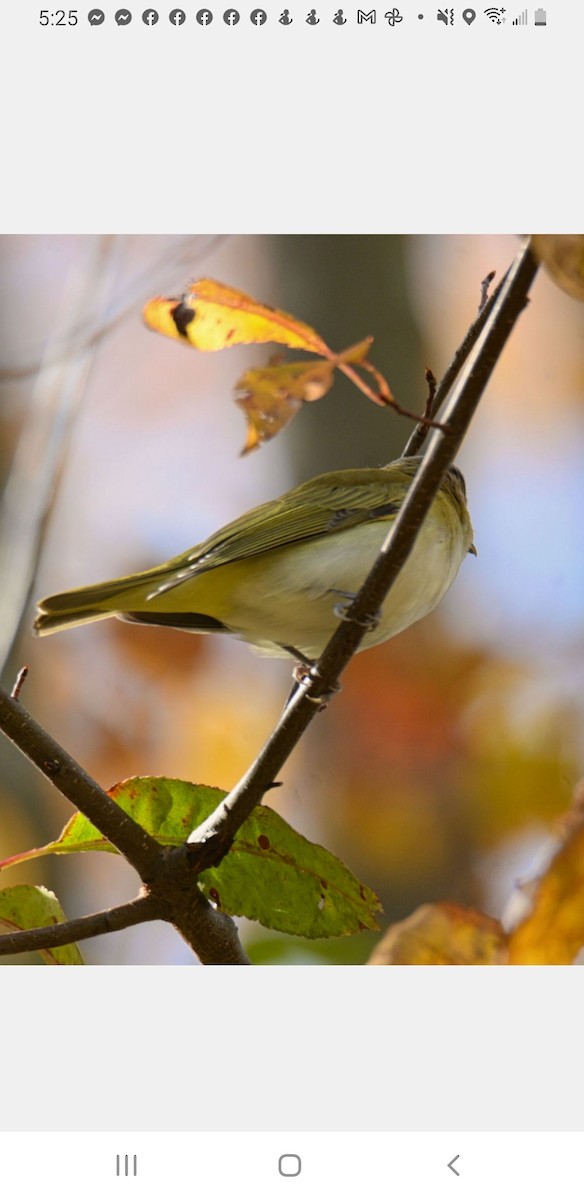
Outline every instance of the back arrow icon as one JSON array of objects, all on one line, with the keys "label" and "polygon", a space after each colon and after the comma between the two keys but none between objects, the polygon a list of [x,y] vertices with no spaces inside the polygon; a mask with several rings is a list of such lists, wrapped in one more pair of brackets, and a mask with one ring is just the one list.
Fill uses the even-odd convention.
[{"label": "back arrow icon", "polygon": [[461,1157],[458,1153],[447,1165],[450,1170],[457,1176],[460,1176],[460,1172],[452,1165]]}]

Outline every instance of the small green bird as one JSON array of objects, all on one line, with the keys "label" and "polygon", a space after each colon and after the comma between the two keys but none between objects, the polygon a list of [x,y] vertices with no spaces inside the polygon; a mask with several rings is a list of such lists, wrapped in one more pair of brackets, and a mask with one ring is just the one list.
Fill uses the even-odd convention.
[{"label": "small green bird", "polygon": [[[403,502],[421,459],[413,457],[399,459],[382,468],[344,470],[323,474],[246,513],[192,549],[151,570],[49,597],[40,602],[34,630],[42,636],[65,627],[113,616],[132,622],[169,626],[199,633],[232,633],[268,655],[314,662],[320,655],[347,606],[360,589]],[[449,468],[418,535],[415,546],[384,603],[376,627],[368,631],[361,644],[362,650],[388,639],[432,611],[450,587],[467,552],[476,553],[463,476],[456,466]]]}]

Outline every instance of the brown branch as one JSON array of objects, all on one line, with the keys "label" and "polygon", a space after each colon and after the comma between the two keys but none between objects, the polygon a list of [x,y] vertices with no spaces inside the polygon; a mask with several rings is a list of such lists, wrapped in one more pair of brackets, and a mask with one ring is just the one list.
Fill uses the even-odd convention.
[{"label": "brown branch", "polygon": [[104,934],[122,930],[138,924],[160,919],[159,907],[150,896],[140,895],[130,902],[99,912],[46,927],[18,931],[8,934],[0,935],[0,956],[42,950],[67,945]]},{"label": "brown branch", "polygon": [[187,858],[184,853],[178,862],[172,855],[168,859],[168,868],[171,878],[171,894],[170,903],[166,902],[166,917],[194,950],[203,965],[249,965],[250,961],[242,947],[234,921],[224,913],[213,907],[200,890]]},{"label": "brown branch", "polygon": [[[28,757],[62,794],[74,804],[120,852],[139,874],[146,887],[144,902],[131,911],[128,906],[121,906],[120,912],[138,912],[134,923],[158,917],[172,923],[203,962],[221,964],[247,964],[248,960],[242,948],[234,922],[224,914],[216,911],[199,890],[196,877],[183,863],[174,861],[167,850],[115,803],[67,752],[7,693],[0,688],[0,729]],[[98,923],[119,910],[114,909],[66,923],[70,930],[86,929],[91,932],[63,934],[64,925],[43,930],[20,931],[7,937],[18,940],[22,950],[66,943],[76,937],[89,937],[109,930]],[[14,943],[0,939],[0,947]]]},{"label": "brown branch", "polygon": [[125,857],[143,879],[147,880],[157,861],[161,849],[159,843],[113,801],[110,797],[56,741],[27,713],[18,700],[12,698],[4,689],[0,689],[0,729],[63,795],[73,803]]},{"label": "brown branch", "polygon": [[224,914],[214,909],[197,887],[192,872],[188,872],[191,895],[187,911],[172,913],[173,903],[167,899],[163,902],[151,893],[145,892],[130,902],[94,914],[52,925],[0,935],[0,957],[67,945],[156,920],[168,920],[195,950],[204,964],[248,965],[249,961],[238,939],[233,921]]},{"label": "brown branch", "polygon": [[[537,265],[526,242],[493,300],[487,303],[489,321],[483,342],[471,367],[456,388],[445,415],[447,432],[435,431],[427,451],[394,524],[364,584],[315,665],[293,694],[278,723],[252,766],[210,817],[191,834],[186,850],[195,871],[217,864],[229,849],[237,831],[263,797],[320,707],[319,703],[335,691],[340,675],[359,646],[413,548],[418,532],[444,477],[460,446],[496,363],[515,324],[527,301],[528,292],[537,271]],[[476,321],[463,345],[476,337]],[[183,856],[185,847],[172,852]]]}]

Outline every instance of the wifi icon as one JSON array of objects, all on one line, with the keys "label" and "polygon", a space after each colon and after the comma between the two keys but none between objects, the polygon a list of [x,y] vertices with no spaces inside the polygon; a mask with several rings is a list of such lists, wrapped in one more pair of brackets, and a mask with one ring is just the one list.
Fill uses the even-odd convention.
[{"label": "wifi icon", "polygon": [[484,10],[486,16],[490,19],[492,23],[499,25],[505,23],[505,8],[494,7],[490,7]]}]

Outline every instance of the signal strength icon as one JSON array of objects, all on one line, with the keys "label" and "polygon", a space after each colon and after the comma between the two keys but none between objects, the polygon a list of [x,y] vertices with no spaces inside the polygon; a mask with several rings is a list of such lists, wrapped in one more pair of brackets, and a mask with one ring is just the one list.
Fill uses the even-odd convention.
[{"label": "signal strength icon", "polygon": [[512,24],[517,26],[520,25],[528,25],[528,10],[526,9],[513,20]]}]

